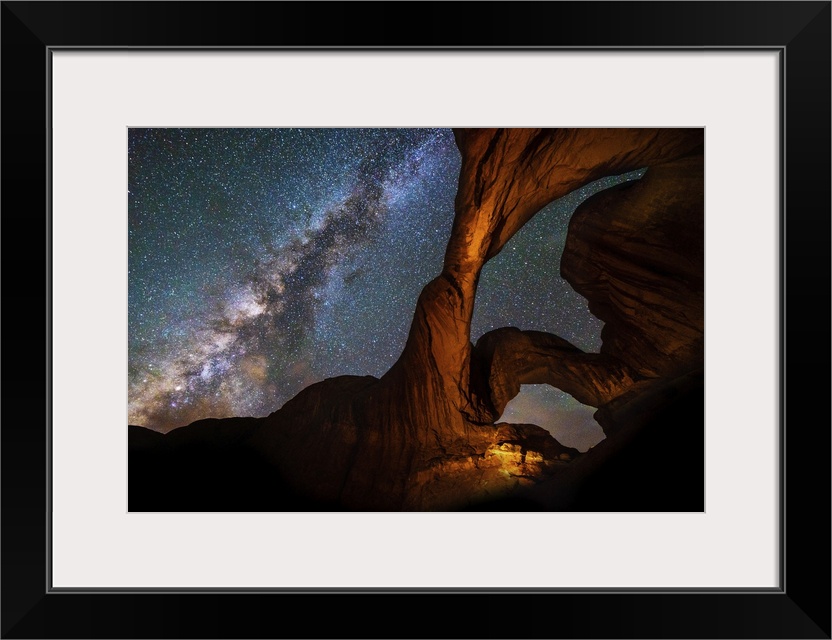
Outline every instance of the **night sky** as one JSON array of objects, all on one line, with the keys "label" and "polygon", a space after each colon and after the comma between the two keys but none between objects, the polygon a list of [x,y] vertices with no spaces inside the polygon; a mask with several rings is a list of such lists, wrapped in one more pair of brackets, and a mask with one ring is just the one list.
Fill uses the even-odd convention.
[{"label": "night sky", "polygon": [[[449,129],[129,129],[129,423],[164,431],[205,417],[264,416],[276,410],[308,384],[339,374],[381,376],[401,354],[420,290],[439,273],[453,218],[460,157]],[[577,205],[590,194],[636,175],[601,180],[549,205],[534,217],[483,270],[476,302],[471,339],[502,325],[553,332],[585,350],[598,351],[602,323],[589,314],[586,303],[558,274],[569,218]],[[604,437],[589,408],[550,386],[530,385],[505,409],[504,421],[539,423],[563,443],[584,450]]]}]

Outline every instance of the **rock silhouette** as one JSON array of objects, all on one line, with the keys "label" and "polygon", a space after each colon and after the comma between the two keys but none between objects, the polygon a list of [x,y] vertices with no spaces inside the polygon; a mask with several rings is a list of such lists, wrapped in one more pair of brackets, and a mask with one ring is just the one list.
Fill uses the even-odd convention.
[{"label": "rock silhouette", "polygon": [[590,311],[604,322],[602,353],[616,358],[632,367],[638,374],[649,377],[670,376],[686,372],[703,358],[704,278],[704,163],[701,152],[651,167],[640,181],[602,192],[584,202],[573,215],[561,264],[561,274],[576,291],[588,299]]},{"label": "rock silhouette", "polygon": [[[454,221],[441,273],[425,286],[418,300],[405,349],[398,360],[382,378],[343,376],[312,384],[267,418],[203,421],[154,438],[130,427],[130,509],[254,509],[449,510],[458,509],[701,509],[703,316],[703,131],[699,129],[476,129],[454,131],[462,159]],[[480,270],[531,217],[548,203],[596,179],[649,166],[643,180],[600,193],[580,206],[573,217],[562,261],[562,276],[589,301],[590,311],[606,322],[600,354],[584,353],[558,336],[506,327],[488,333],[472,344],[470,328]],[[524,383],[548,383],[599,409],[596,416],[609,437],[586,454],[564,447],[537,425],[493,424]],[[195,495],[175,489],[180,478],[202,478],[227,467],[226,479]],[[670,496],[658,489],[654,473],[684,474]],[[637,459],[638,473],[628,469]]]}]

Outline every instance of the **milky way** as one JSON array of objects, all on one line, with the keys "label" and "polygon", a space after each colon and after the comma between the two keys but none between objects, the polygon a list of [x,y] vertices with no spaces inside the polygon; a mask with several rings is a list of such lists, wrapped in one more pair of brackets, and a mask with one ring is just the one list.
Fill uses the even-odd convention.
[{"label": "milky way", "polygon": [[[452,222],[460,158],[449,129],[129,129],[129,422],[164,431],[206,417],[269,415],[311,382],[338,375],[382,375],[400,355],[421,288],[439,273]],[[549,205],[527,224],[483,270],[473,323],[472,339],[493,328],[508,325],[553,332],[590,351],[599,349],[601,323],[587,312],[586,303],[557,275],[569,218],[578,203],[599,189],[623,181],[624,177],[606,179]],[[535,390],[534,409],[577,424],[575,401],[555,391]],[[526,421],[521,407],[511,421]]]}]

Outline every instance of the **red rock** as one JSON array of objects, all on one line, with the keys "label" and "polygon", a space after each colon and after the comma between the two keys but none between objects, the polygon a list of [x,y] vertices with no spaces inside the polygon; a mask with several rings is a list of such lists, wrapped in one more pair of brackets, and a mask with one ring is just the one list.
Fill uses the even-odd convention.
[{"label": "red rock", "polygon": [[703,360],[704,330],[704,160],[701,148],[695,154],[651,167],[640,181],[602,192],[584,202],[571,218],[560,272],[576,291],[588,299],[590,311],[604,322],[602,353],[620,359],[644,377],[675,376],[700,367]]}]

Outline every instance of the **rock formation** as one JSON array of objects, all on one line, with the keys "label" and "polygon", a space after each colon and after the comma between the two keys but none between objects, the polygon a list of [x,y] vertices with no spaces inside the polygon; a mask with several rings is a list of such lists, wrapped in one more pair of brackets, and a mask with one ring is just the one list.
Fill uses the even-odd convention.
[{"label": "rock formation", "polygon": [[[522,494],[545,508],[571,508],[563,496],[572,495],[597,464],[617,451],[613,437],[583,456],[563,446],[537,426],[493,424],[523,383],[547,382],[600,409],[607,433],[614,433],[627,406],[641,396],[629,390],[658,389],[657,385],[702,368],[702,218],[702,129],[486,129],[454,132],[462,157],[455,217],[441,274],[425,286],[418,301],[406,346],[399,360],[382,378],[343,376],[309,386],[273,414],[251,426],[233,447],[260,469],[273,469],[275,491],[287,490],[317,503],[358,510],[459,509]],[[606,323],[601,354],[584,353],[556,335],[505,328],[485,334],[473,347],[469,331],[480,270],[535,213],[550,202],[600,177],[651,167],[640,183],[595,196],[574,215],[562,263],[563,276],[590,301],[590,310]]]},{"label": "rock formation", "polygon": [[641,180],[599,193],[582,204],[571,219],[561,266],[562,275],[576,291],[588,299],[590,312],[605,322],[601,352],[626,363],[642,376],[664,377],[682,374],[701,364],[703,357],[704,285],[704,158],[700,148],[697,153],[651,167]]},{"label": "rock formation", "polygon": [[472,374],[478,378],[486,392],[479,394],[484,401],[486,393],[490,394],[491,409],[490,414],[499,417],[511,399],[518,395],[522,384],[548,384],[567,392],[581,403],[597,407],[619,396],[638,379],[636,372],[619,359],[602,354],[586,353],[558,336],[538,331],[521,331],[513,326],[490,331],[478,340],[472,354]]}]

